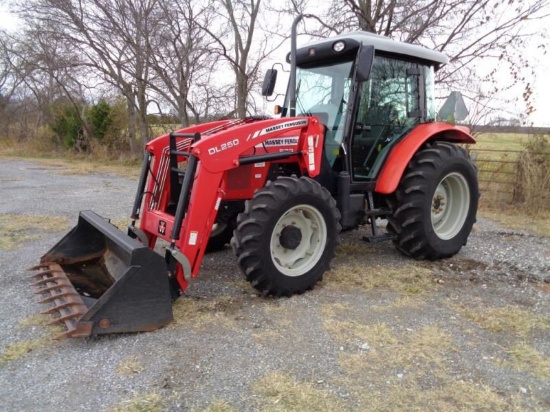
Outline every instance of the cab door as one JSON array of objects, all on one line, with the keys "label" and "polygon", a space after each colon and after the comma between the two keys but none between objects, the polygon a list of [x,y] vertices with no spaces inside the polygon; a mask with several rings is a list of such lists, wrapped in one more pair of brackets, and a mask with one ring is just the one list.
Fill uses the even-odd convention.
[{"label": "cab door", "polygon": [[353,181],[366,181],[374,179],[391,147],[423,120],[423,114],[424,66],[417,63],[384,56],[376,55],[368,78],[358,84],[359,101],[355,118],[355,123],[352,135],[350,152],[352,177]]}]

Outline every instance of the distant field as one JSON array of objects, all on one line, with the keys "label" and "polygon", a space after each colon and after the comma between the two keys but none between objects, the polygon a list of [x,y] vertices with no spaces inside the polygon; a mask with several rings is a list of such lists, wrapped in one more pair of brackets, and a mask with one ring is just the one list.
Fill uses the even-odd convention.
[{"label": "distant field", "polygon": [[506,133],[483,133],[476,136],[477,144],[471,148],[473,149],[482,150],[493,150],[516,151],[520,151],[524,150],[524,145],[530,136],[528,134]]},{"label": "distant field", "polygon": [[[468,149],[478,168],[478,178],[480,186],[482,206],[500,210],[504,207],[514,204],[522,204],[523,208],[528,209],[532,212],[543,213],[546,219],[548,211],[548,179],[544,170],[550,158],[550,153],[537,153],[533,155],[538,157],[536,163],[523,163],[523,167],[519,166],[520,154],[526,150],[526,145],[534,135],[515,133],[483,133],[476,136],[477,144],[468,146]],[[523,169],[523,176],[518,172]],[[548,151],[541,148],[542,152]]]}]

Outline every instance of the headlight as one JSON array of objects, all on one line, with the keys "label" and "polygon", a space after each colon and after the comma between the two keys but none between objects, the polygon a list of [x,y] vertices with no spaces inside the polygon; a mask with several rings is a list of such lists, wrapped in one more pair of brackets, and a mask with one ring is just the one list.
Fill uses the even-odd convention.
[{"label": "headlight", "polygon": [[338,41],[333,44],[333,50],[338,53],[339,52],[343,51],[345,49],[345,45],[346,46],[344,41]]}]

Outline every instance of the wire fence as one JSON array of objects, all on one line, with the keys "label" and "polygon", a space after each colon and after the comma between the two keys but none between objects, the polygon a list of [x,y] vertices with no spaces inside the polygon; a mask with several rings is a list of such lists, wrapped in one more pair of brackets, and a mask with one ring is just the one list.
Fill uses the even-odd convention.
[{"label": "wire fence", "polygon": [[550,189],[548,185],[550,181],[549,167],[550,163],[550,153],[536,152],[482,149],[471,148],[469,152],[478,169],[478,180],[483,201],[494,203],[522,203],[528,201],[538,204],[550,204]]}]

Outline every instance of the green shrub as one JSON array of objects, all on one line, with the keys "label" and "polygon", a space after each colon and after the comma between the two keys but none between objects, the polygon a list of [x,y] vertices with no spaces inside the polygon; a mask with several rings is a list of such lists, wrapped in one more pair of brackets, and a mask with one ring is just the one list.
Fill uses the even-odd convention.
[{"label": "green shrub", "polygon": [[104,99],[100,99],[98,103],[90,107],[88,111],[88,120],[90,124],[93,137],[99,139],[100,141],[103,140],[108,131],[110,126],[112,123],[112,114],[113,110],[110,104]]},{"label": "green shrub", "polygon": [[59,104],[52,107],[53,117],[49,125],[51,129],[57,136],[60,141],[62,141],[66,148],[72,148],[78,140],[83,128],[83,124],[78,110],[81,109],[69,104]]}]

